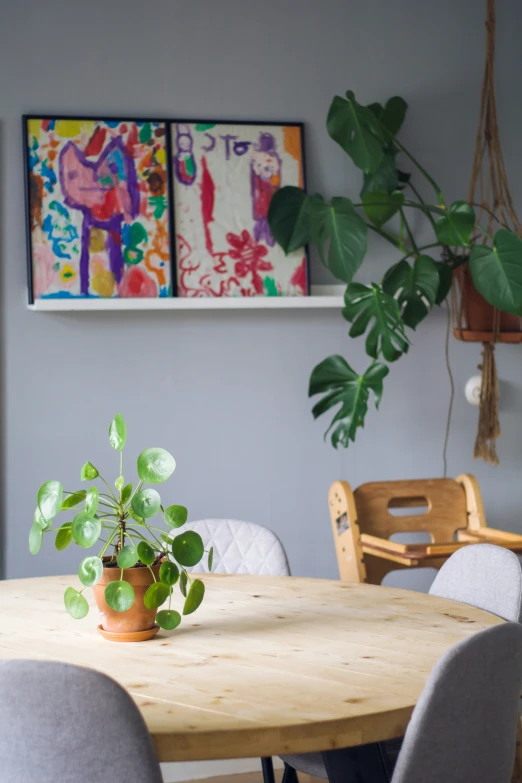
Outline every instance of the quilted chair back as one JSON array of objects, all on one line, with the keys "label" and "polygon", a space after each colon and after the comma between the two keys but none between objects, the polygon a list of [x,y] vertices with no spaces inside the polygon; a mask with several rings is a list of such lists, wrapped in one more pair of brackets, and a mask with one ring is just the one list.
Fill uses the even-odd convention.
[{"label": "quilted chair back", "polygon": [[[245,521],[222,519],[206,519],[191,523],[188,527],[200,534],[207,548],[214,546],[213,573],[289,576],[290,570],[287,557],[283,546],[275,533],[263,526]],[[188,571],[199,572],[208,572],[206,557],[200,563]]]}]

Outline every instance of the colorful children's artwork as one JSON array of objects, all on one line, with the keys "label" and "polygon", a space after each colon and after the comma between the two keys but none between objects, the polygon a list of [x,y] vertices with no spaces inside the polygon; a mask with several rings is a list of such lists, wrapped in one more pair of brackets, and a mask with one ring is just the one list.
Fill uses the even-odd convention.
[{"label": "colorful children's artwork", "polygon": [[298,124],[279,125],[240,123],[199,123],[172,122],[171,137],[174,194],[173,198],[177,264],[177,294],[183,297],[261,296],[306,295],[308,291],[307,256],[304,248],[285,256],[271,234],[267,218],[271,197],[281,187],[287,185],[304,187],[302,126]]},{"label": "colorful children's artwork", "polygon": [[32,286],[34,298],[133,297],[165,297],[171,295],[171,267],[169,201],[168,130],[165,122],[50,118],[26,118],[30,248]]}]

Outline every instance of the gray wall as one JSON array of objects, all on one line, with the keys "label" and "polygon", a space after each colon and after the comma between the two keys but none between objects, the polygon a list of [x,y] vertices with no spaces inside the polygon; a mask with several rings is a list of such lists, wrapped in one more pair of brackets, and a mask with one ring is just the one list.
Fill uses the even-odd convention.
[{"label": "gray wall", "polygon": [[[445,313],[439,310],[417,331],[411,353],[391,369],[380,412],[370,411],[365,429],[347,452],[337,453],[321,439],[326,422],[313,422],[306,394],[309,370],[328,354],[342,352],[357,369],[366,366],[362,343],[346,340],[347,327],[338,312],[283,312],[38,314],[25,310],[25,231],[23,215],[20,116],[23,112],[109,114],[305,120],[310,187],[331,194],[358,194],[359,175],[325,133],[325,116],[332,95],[351,87],[367,103],[401,93],[411,106],[403,139],[435,174],[449,198],[466,196],[483,62],[483,4],[473,0],[439,0],[437,4],[412,0],[160,0],[45,0],[1,0],[0,58],[2,302],[4,383],[4,511],[6,576],[12,577],[74,571],[79,553],[56,554],[50,540],[36,559],[27,553],[27,536],[38,486],[48,478],[60,478],[68,489],[78,485],[79,468],[87,458],[116,477],[117,463],[106,437],[108,423],[117,410],[127,416],[129,456],[149,445],[161,445],[173,451],[179,467],[166,489],[169,501],[187,504],[192,518],[226,516],[248,519],[271,526],[283,539],[295,574],[329,577],[337,575],[325,498],[331,480],[343,477],[356,485],[369,479],[439,476],[449,386],[444,364]],[[479,361],[479,348],[450,342],[457,389],[448,472],[474,471],[482,483],[490,524],[520,531],[522,449],[520,414],[522,371],[518,348],[501,347],[497,353],[502,386],[501,468],[472,463],[471,453],[477,414],[465,401],[461,389]],[[514,192],[521,204],[519,147],[522,125],[520,89],[522,5],[515,0],[499,0],[497,84],[503,143]],[[385,246],[375,243],[364,277],[379,276],[393,258]],[[314,264],[313,282],[327,281],[324,271]]]}]

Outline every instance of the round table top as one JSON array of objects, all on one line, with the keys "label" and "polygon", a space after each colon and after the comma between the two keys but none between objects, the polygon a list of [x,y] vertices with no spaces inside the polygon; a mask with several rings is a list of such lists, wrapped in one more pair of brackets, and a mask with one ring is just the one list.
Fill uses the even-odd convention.
[{"label": "round table top", "polygon": [[450,646],[481,629],[502,622],[500,618],[470,606],[406,590],[325,580],[281,577],[205,575],[206,593],[202,606],[173,632],[161,631],[152,641],[139,643],[109,643],[96,632],[98,618],[95,609],[82,621],[70,619],[63,606],[63,589],[78,582],[74,576],[0,581],[0,658],[46,658],[87,666],[110,675],[128,690],[139,707],[151,733],[160,762],[276,755],[352,746],[401,736],[433,665]]}]

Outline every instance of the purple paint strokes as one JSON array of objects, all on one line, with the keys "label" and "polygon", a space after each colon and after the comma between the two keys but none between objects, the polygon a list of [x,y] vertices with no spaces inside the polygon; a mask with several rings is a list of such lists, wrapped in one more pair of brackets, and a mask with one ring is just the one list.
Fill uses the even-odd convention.
[{"label": "purple paint strokes", "polygon": [[192,186],[196,178],[197,170],[193,149],[193,139],[188,125],[184,124],[176,124],[176,137],[175,141],[176,149],[173,159],[176,177],[181,184]]},{"label": "purple paint strokes", "polygon": [[270,231],[268,223],[268,212],[271,199],[274,193],[279,189],[281,182],[282,161],[276,150],[276,144],[274,136],[268,132],[261,132],[258,142],[254,147],[251,160],[251,192],[253,216],[254,220],[253,235],[257,242],[264,241],[271,247],[275,245],[275,241]]},{"label": "purple paint strokes", "polygon": [[99,228],[108,232],[107,246],[111,270],[115,277],[117,283],[121,282],[124,264],[121,249],[122,222],[134,219],[139,214],[139,189],[136,171],[133,160],[123,145],[122,139],[118,137],[112,140],[95,162],[89,161],[84,153],[71,141],[64,146],[59,157],[59,179],[65,202],[69,207],[79,210],[83,215],[80,263],[80,286],[82,295],[89,295],[89,248],[91,227]]}]

